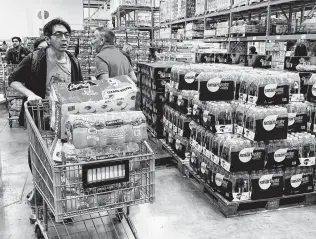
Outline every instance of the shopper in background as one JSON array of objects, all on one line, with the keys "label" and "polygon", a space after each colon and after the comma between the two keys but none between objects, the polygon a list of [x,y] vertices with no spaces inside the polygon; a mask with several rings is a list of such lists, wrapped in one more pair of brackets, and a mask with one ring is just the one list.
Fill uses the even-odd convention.
[{"label": "shopper in background", "polygon": [[6,58],[7,64],[19,64],[25,57],[31,53],[31,51],[21,45],[21,38],[19,37],[13,37],[12,39],[13,47],[7,51]]},{"label": "shopper in background", "polygon": [[[43,48],[49,47],[48,46],[48,44],[47,44],[45,36],[44,36],[37,38],[33,45],[33,47],[34,51],[39,50]],[[25,126],[25,120],[24,122],[25,116],[25,110],[23,106],[21,109],[21,111],[19,117],[19,124],[21,127]],[[23,103],[27,100],[26,96],[23,101]]]},{"label": "shopper in background", "polygon": [[137,79],[130,62],[127,57],[114,46],[114,42],[115,36],[113,32],[107,29],[101,28],[97,28],[94,33],[94,36],[92,40],[92,43],[97,53],[96,60],[96,78],[99,80],[106,80],[113,77],[123,75],[128,75],[136,84]]},{"label": "shopper in background", "polygon": [[258,54],[256,50],[256,47],[252,46],[249,48],[250,54]]},{"label": "shopper in background", "polygon": [[[50,92],[50,84],[54,82],[72,82],[74,83],[83,81],[80,66],[77,59],[70,53],[67,50],[69,43],[71,31],[69,24],[61,19],[57,18],[52,20],[45,25],[43,30],[48,47],[43,48],[34,52],[26,57],[17,68],[9,77],[9,83],[11,87],[24,94],[30,104],[37,104],[43,99],[48,97]],[[30,156],[30,150],[29,152],[29,166],[32,171]],[[35,197],[30,196],[29,200]]]},{"label": "shopper in background", "polygon": [[8,50],[8,46],[6,42],[7,41],[3,41],[3,43],[1,49],[2,52],[6,52]]}]

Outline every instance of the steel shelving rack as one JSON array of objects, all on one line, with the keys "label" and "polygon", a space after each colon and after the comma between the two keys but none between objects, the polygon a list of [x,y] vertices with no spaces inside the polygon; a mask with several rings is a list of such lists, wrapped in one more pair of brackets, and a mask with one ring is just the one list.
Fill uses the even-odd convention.
[{"label": "steel shelving rack", "polygon": [[[301,25],[305,18],[305,13],[309,12],[308,16],[315,10],[316,0],[270,0],[243,6],[233,7],[233,0],[231,0],[231,8],[224,10],[208,13],[206,13],[206,0],[205,3],[205,14],[189,18],[180,19],[168,22],[160,22],[160,28],[170,27],[171,29],[176,29],[180,26],[185,29],[186,24],[190,22],[195,22],[199,21],[204,22],[204,29],[206,29],[207,24],[225,21],[229,21],[228,33],[228,37],[219,37],[207,39],[203,38],[208,42],[234,42],[245,41],[249,42],[260,41],[278,40],[282,41],[303,39],[310,40],[316,40],[316,34],[305,34],[296,32],[296,34],[280,35],[272,35],[270,31],[271,22],[271,18],[274,14],[277,16],[282,16],[287,20],[289,33],[291,32],[292,26],[292,19],[298,15],[301,15],[299,25]],[[266,34],[259,36],[251,36],[231,37],[231,27],[234,20],[242,19],[247,20],[256,19],[260,20],[262,17],[266,17],[267,21],[266,28]]]}]

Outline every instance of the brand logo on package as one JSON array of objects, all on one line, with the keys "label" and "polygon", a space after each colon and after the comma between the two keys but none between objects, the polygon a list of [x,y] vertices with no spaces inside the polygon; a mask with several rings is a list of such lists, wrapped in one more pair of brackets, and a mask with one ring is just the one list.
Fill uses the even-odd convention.
[{"label": "brand logo on package", "polygon": [[316,96],[316,82],[312,87],[312,95],[315,96]]},{"label": "brand logo on package", "polygon": [[295,119],[297,114],[295,113],[288,113],[288,126],[292,126],[295,122]]},{"label": "brand logo on package", "polygon": [[271,131],[275,128],[277,121],[278,115],[270,115],[266,117],[263,121],[263,128],[267,131]]},{"label": "brand logo on package", "polygon": [[117,120],[109,121],[105,122],[106,126],[121,126],[123,124],[123,120],[119,119]]},{"label": "brand logo on package", "polygon": [[206,172],[206,168],[207,166],[205,162],[202,162],[201,165],[201,171],[204,175]]},{"label": "brand logo on package", "polygon": [[263,175],[259,180],[259,187],[264,190],[267,190],[271,185],[271,183],[273,175],[272,174],[270,175]]},{"label": "brand logo on package", "polygon": [[277,162],[282,162],[286,157],[288,149],[286,148],[282,149],[280,149],[275,152],[274,155],[274,160]]},{"label": "brand logo on package", "polygon": [[190,84],[194,82],[197,74],[196,72],[187,72],[189,73],[185,74],[184,78],[187,83]]},{"label": "brand logo on package", "polygon": [[264,93],[266,97],[271,98],[274,96],[275,96],[276,92],[277,84],[269,84],[265,86],[264,89]]},{"label": "brand logo on package", "polygon": [[296,174],[298,175],[293,175],[290,180],[291,186],[294,188],[296,188],[300,186],[303,180],[303,174]]},{"label": "brand logo on package", "polygon": [[222,175],[218,173],[217,173],[215,177],[215,182],[217,186],[221,186],[223,183],[224,175]]},{"label": "brand logo on package", "polygon": [[89,88],[89,87],[97,85],[95,83],[88,81],[89,82],[79,83],[78,84],[70,83],[68,86],[68,90],[71,91],[75,91],[77,90]]},{"label": "brand logo on package", "polygon": [[246,148],[242,149],[239,153],[239,158],[241,162],[246,163],[250,161],[253,155],[254,148]]},{"label": "brand logo on package", "polygon": [[217,92],[220,88],[221,82],[221,78],[217,77],[216,78],[210,79],[207,83],[207,89],[211,92]]}]

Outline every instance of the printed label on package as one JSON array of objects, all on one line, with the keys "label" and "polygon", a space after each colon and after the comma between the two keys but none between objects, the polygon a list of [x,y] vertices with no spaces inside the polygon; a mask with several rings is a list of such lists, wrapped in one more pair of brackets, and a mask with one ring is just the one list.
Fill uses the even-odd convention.
[{"label": "printed label on package", "polygon": [[193,83],[195,81],[197,74],[196,72],[188,72],[184,77],[185,81],[189,84]]},{"label": "printed label on package", "polygon": [[296,174],[298,175],[293,175],[290,180],[291,186],[294,188],[298,188],[302,183],[303,178],[303,174]]},{"label": "printed label on package", "polygon": [[308,157],[306,158],[299,158],[300,164],[300,166],[314,166],[315,164],[315,157]]},{"label": "printed label on package", "polygon": [[205,156],[210,159],[211,159],[211,151],[210,151],[206,149],[205,152]]},{"label": "printed label on package", "polygon": [[[288,126],[289,124],[288,131],[291,132],[299,132],[306,131],[307,129],[307,123],[308,119],[307,114],[303,114],[289,113],[289,121]],[[294,115],[294,119],[293,117]]]},{"label": "printed label on package", "polygon": [[296,113],[288,113],[288,126],[292,126],[293,125],[295,121]]},{"label": "printed label on package", "polygon": [[224,175],[217,173],[216,172],[215,178],[215,182],[218,187],[220,187],[223,183]]},{"label": "printed label on package", "polygon": [[258,184],[259,182],[259,187],[264,190],[266,190],[271,186],[271,182],[273,177],[273,174],[269,174],[271,175],[264,175],[259,179]]},{"label": "printed label on package", "polygon": [[316,96],[316,82],[312,87],[312,91],[311,91],[313,96]]},{"label": "printed label on package", "polygon": [[225,170],[229,172],[230,170],[231,164],[227,162],[222,158],[220,158],[220,164]]},{"label": "printed label on package", "polygon": [[210,79],[207,83],[207,89],[211,92],[216,92],[220,89],[221,85],[221,79],[222,78],[216,77],[212,79]]},{"label": "printed label on package", "polygon": [[205,110],[204,112],[203,110],[203,121],[205,122],[209,121],[208,120],[209,111]]},{"label": "printed label on package", "polygon": [[286,148],[282,148],[284,149],[278,149],[274,154],[274,160],[279,163],[283,161],[284,161],[284,160],[286,157],[288,149]]},{"label": "printed label on package", "polygon": [[271,98],[275,96],[277,87],[277,84],[269,84],[265,86],[264,87],[264,95],[269,98]]},{"label": "printed label on package", "polygon": [[269,84],[264,87],[259,87],[257,105],[268,105],[283,104],[287,104],[289,101],[289,87],[290,86],[286,85]]},{"label": "printed label on package", "polygon": [[204,162],[202,162],[201,165],[201,171],[204,175],[206,172],[207,168],[207,164]]},{"label": "printed label on package", "polygon": [[276,123],[278,116],[279,115],[270,115],[266,117],[263,121],[263,128],[267,131],[271,131],[275,128],[277,121]]},{"label": "printed label on package", "polygon": [[217,155],[213,154],[212,157],[214,163],[218,165],[220,164],[220,159]]},{"label": "printed label on package", "polygon": [[241,193],[233,193],[233,201],[240,201],[249,200],[250,198],[250,193],[248,192],[245,192]]},{"label": "printed label on package", "polygon": [[215,125],[216,133],[232,133],[233,131],[233,125]]},{"label": "printed label on package", "polygon": [[245,129],[244,134],[245,137],[253,141],[255,138],[255,132],[251,131],[247,129]]},{"label": "printed label on package", "polygon": [[253,154],[255,148],[246,148],[242,149],[239,153],[239,160],[244,163],[248,163],[252,158]]},{"label": "printed label on package", "polygon": [[240,125],[235,124],[236,133],[242,135],[243,135],[244,127],[238,126]]}]

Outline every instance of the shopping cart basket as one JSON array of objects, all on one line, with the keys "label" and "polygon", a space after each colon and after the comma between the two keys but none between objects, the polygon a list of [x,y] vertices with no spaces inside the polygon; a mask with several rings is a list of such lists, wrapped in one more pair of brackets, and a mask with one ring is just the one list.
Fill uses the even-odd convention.
[{"label": "shopping cart basket", "polygon": [[[43,223],[39,218],[37,221],[37,231],[45,235],[49,232],[48,227],[49,224],[57,231],[56,223],[60,223],[64,224],[66,233],[66,238],[71,238],[69,232],[64,221],[70,218],[75,223],[78,217],[81,218],[80,222],[93,218],[103,219],[105,213],[110,217],[118,208],[127,221],[130,226],[132,224],[128,216],[129,206],[153,202],[155,189],[155,164],[153,152],[146,142],[140,144],[137,154],[118,158],[110,158],[87,162],[83,160],[76,163],[66,163],[54,162],[50,153],[50,149],[56,137],[56,133],[49,130],[49,101],[43,100],[40,104],[33,106],[29,106],[27,102],[24,104],[29,138],[29,143],[32,166],[32,171],[35,188],[43,198]],[[52,223],[48,223],[48,219],[51,214],[54,219]],[[122,208],[127,209],[127,214],[121,210]],[[84,231],[88,230],[87,226],[83,226]],[[47,236],[47,238],[56,238],[52,237]],[[96,228],[95,223],[92,223]],[[64,238],[60,236],[58,238]]]},{"label": "shopping cart basket", "polygon": [[23,99],[25,96],[21,93],[9,86],[8,82],[8,78],[11,73],[15,70],[18,65],[10,64],[6,66],[4,88],[4,95],[6,102],[6,106],[8,114],[8,119],[10,127],[11,129],[12,127],[13,121],[18,121],[21,110]]}]

